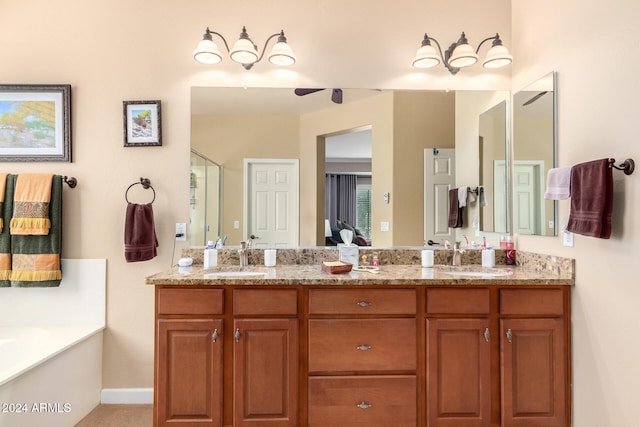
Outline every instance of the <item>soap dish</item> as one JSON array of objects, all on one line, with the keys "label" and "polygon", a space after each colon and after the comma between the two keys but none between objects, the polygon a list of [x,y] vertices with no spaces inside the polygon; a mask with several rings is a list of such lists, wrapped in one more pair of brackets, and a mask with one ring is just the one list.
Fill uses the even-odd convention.
[{"label": "soap dish", "polygon": [[322,270],[333,274],[340,273],[346,273],[352,271],[353,264],[340,261],[323,261],[322,264]]}]

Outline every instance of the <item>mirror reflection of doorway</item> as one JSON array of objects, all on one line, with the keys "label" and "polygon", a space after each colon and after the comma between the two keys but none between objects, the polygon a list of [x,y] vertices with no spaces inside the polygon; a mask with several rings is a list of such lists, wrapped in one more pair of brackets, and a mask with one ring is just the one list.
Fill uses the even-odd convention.
[{"label": "mirror reflection of doorway", "polygon": [[220,222],[222,167],[196,151],[191,149],[190,162],[190,209],[188,237],[190,246],[204,246],[209,241],[214,241],[220,236]]},{"label": "mirror reflection of doorway", "polygon": [[328,224],[325,231],[326,245],[336,245],[342,242],[338,232],[342,227],[355,229],[354,242],[360,246],[371,246],[371,181],[372,143],[372,128],[368,127],[351,130],[325,137],[325,220]]}]

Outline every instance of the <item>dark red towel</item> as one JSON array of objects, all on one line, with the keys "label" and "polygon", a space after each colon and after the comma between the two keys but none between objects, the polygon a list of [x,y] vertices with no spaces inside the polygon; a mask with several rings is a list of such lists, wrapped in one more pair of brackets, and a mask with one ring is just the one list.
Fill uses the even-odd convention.
[{"label": "dark red towel", "polygon": [[463,226],[462,214],[462,210],[459,206],[458,188],[453,189],[449,190],[449,205],[448,226],[451,228],[459,228]]},{"label": "dark red towel", "polygon": [[138,204],[128,203],[126,211],[124,241],[125,245],[125,258],[127,262],[145,261],[154,258],[157,254],[158,243],[155,231],[152,204]]},{"label": "dark red towel", "polygon": [[609,164],[609,158],[583,163],[571,167],[571,207],[567,230],[579,234],[605,239],[609,239],[611,234],[611,220],[613,204],[613,180],[612,169]]}]

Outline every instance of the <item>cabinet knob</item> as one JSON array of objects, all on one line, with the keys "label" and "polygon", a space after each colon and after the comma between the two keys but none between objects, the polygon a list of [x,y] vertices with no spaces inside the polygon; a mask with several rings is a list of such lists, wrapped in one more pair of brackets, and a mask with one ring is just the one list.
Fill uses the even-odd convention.
[{"label": "cabinet knob", "polygon": [[237,343],[238,343],[240,339],[241,335],[239,328],[236,328],[235,334],[234,335],[236,344]]},{"label": "cabinet knob", "polygon": [[355,303],[361,307],[368,307],[372,305],[372,303],[367,301],[357,301],[359,302]]},{"label": "cabinet knob", "polygon": [[359,407],[358,408],[364,409],[368,409],[372,407],[372,405],[363,401],[355,406]]},{"label": "cabinet knob", "polygon": [[488,327],[487,327],[484,332],[484,337],[486,342],[489,342],[490,338],[490,332]]},{"label": "cabinet knob", "polygon": [[363,344],[356,347],[357,350],[366,351],[371,349],[373,347],[370,345]]},{"label": "cabinet knob", "polygon": [[219,329],[215,329],[212,334],[212,341],[215,343],[217,340],[219,335],[218,330]]},{"label": "cabinet knob", "polygon": [[509,328],[506,333],[506,336],[509,342],[510,343],[511,343],[513,338],[513,334],[510,328]]}]

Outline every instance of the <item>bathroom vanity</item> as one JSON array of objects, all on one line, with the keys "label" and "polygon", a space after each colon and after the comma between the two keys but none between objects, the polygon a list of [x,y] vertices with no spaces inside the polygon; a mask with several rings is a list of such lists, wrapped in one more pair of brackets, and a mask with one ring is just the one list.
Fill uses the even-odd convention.
[{"label": "bathroom vanity", "polygon": [[417,265],[382,265],[378,274],[363,272],[328,274],[317,265],[280,265],[273,268],[251,267],[241,276],[233,276],[233,266],[206,270],[197,265],[181,272],[176,269],[146,278],[148,284],[155,285],[156,324],[154,410],[154,426],[356,427],[499,426],[569,426],[571,422],[570,293],[574,275],[520,267],[483,270],[480,266],[422,268]]}]

